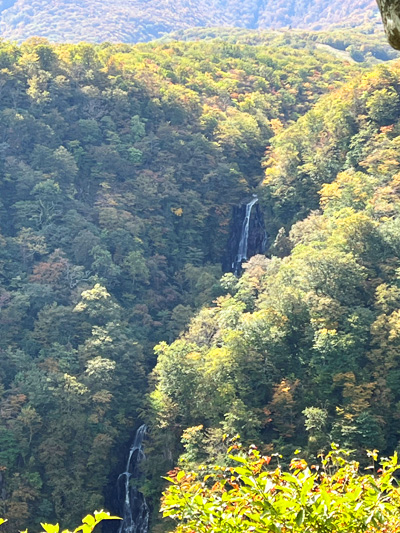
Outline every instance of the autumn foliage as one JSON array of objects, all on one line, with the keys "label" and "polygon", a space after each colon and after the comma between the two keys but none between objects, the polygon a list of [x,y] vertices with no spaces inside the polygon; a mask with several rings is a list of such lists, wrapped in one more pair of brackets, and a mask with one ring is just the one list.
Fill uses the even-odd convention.
[{"label": "autumn foliage", "polygon": [[243,0],[239,3],[235,0],[215,1],[211,3],[205,0],[198,0],[195,4],[189,0],[177,0],[172,4],[167,0],[111,0],[107,5],[90,0],[70,2],[63,0],[58,2],[56,7],[43,0],[16,0],[0,3],[0,25],[3,37],[14,40],[23,40],[33,35],[38,35],[46,37],[53,41],[79,42],[83,40],[93,42],[137,42],[151,40],[171,31],[193,27],[211,26],[215,27],[270,28],[294,27],[320,29],[340,25],[360,25],[367,22],[376,24],[378,10],[374,0],[356,0],[352,2],[317,1],[300,3],[291,9],[285,0],[265,0],[262,4],[249,0]]},{"label": "autumn foliage", "polygon": [[348,459],[348,453],[333,447],[332,451],[312,466],[302,459],[296,458],[291,461],[289,469],[282,468],[277,461],[277,457],[263,456],[253,446],[248,453],[230,454],[228,458],[232,466],[208,468],[200,466],[198,471],[189,473],[179,469],[170,473],[168,490],[164,493],[162,505],[163,516],[176,520],[176,533],[262,532],[283,533],[293,532],[324,533],[396,533],[400,526],[400,492],[395,475],[398,468],[397,455],[389,459],[383,459],[377,467],[377,451],[369,453],[372,463],[370,473],[363,473],[358,462]]},{"label": "autumn foliage", "polygon": [[[105,520],[120,520],[120,518],[115,516],[111,516],[110,513],[102,511],[95,511],[93,516],[89,514],[82,519],[82,524],[72,531],[66,529],[62,530],[62,533],[91,533],[95,528],[100,523]],[[60,528],[59,524],[54,525],[46,523],[40,523],[45,533],[60,533]],[[4,524],[7,520],[0,518],[0,525]],[[28,530],[24,530],[26,531],[22,533],[27,533]]]}]

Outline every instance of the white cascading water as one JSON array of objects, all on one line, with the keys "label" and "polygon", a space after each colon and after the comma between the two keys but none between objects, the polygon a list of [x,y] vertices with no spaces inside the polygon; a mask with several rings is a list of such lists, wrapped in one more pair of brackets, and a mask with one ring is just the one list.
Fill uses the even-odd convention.
[{"label": "white cascading water", "polygon": [[147,425],[143,425],[137,430],[134,441],[131,447],[126,467],[126,471],[119,475],[118,481],[124,479],[124,489],[122,511],[122,521],[118,533],[148,533],[149,517],[149,510],[145,499],[142,493],[135,486],[130,483],[131,479],[137,478],[139,474],[138,465],[146,458],[143,449],[143,442],[147,429]]},{"label": "white cascading water", "polygon": [[235,261],[232,265],[235,275],[239,274],[242,262],[248,259],[247,255],[248,251],[248,241],[250,221],[251,214],[253,206],[258,202],[258,197],[254,195],[254,197],[246,206],[246,211],[245,216],[242,227],[241,237],[239,242],[238,251]]}]

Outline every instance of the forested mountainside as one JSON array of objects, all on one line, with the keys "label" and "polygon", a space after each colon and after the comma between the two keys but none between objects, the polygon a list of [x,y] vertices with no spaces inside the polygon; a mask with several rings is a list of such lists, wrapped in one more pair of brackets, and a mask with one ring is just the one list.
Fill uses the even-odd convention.
[{"label": "forested mountainside", "polygon": [[279,28],[288,27],[314,29],[329,28],[333,26],[350,27],[365,25],[371,26],[381,25],[375,0],[304,0],[300,2],[292,0],[196,0],[110,0],[106,2],[99,0],[14,0],[0,0],[0,31],[3,38],[21,41],[33,36],[42,36],[57,42],[77,42],[81,41],[100,42],[104,41],[129,43],[152,40],[172,31],[200,26],[237,26],[243,28]]},{"label": "forested mountainside", "polygon": [[122,473],[133,434],[146,407],[147,375],[155,365],[154,343],[175,340],[195,310],[221,296],[226,288],[219,281],[228,239],[232,207],[250,195],[263,176],[261,160],[271,137],[309,111],[319,98],[359,74],[362,67],[336,57],[298,38],[294,46],[250,46],[213,41],[140,45],[50,45],[39,38],[20,45],[0,42],[0,356],[0,515],[9,518],[4,531],[13,531],[54,519],[74,525],[88,512],[110,505],[118,473]]},{"label": "forested mountainside", "polygon": [[162,343],[156,348],[160,358],[154,372],[155,388],[152,397],[159,438],[168,441],[169,449],[177,451],[184,465],[222,463],[225,451],[221,443],[224,435],[240,434],[245,443],[258,445],[262,454],[281,453],[287,461],[299,446],[311,457],[328,449],[331,441],[356,451],[359,458],[365,448],[391,453],[400,447],[399,396],[400,386],[399,346],[400,336],[400,205],[399,201],[400,85],[400,65],[396,62],[389,67],[381,66],[324,97],[307,114],[275,136],[264,160],[265,178],[258,191],[263,203],[269,235],[276,235],[266,256],[253,256],[239,279],[229,272],[222,279],[223,295],[219,296],[212,307],[205,307],[192,320],[188,329],[172,344]]},{"label": "forested mountainside", "polygon": [[362,63],[374,64],[390,60],[399,57],[399,52],[395,50],[388,44],[386,36],[382,32],[366,33],[359,30],[338,29],[329,31],[318,31],[286,30],[272,31],[250,30],[235,28],[194,28],[186,30],[173,32],[160,39],[159,43],[166,43],[174,41],[193,41],[218,39],[235,44],[278,46],[290,46],[297,48],[300,42],[303,47],[307,42],[313,47],[324,49],[342,59]]}]

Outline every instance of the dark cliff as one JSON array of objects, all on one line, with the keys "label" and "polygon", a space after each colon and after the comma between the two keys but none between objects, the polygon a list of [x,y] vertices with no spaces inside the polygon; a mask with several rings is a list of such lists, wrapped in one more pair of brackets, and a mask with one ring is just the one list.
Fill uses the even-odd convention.
[{"label": "dark cliff", "polygon": [[[230,229],[230,235],[227,248],[227,253],[223,265],[224,272],[231,272],[235,270],[235,266],[239,245],[241,238],[243,229],[243,225],[246,215],[246,200],[239,205],[233,207]],[[247,253],[247,259],[257,254],[262,254],[266,251],[267,237],[263,213],[259,203],[257,203],[252,207],[249,226]]]}]

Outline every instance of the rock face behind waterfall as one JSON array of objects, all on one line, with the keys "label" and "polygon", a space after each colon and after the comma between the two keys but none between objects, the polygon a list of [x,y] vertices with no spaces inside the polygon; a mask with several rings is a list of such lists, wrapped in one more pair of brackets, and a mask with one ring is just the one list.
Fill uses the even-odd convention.
[{"label": "rock face behind waterfall", "polygon": [[[239,273],[241,269],[240,261],[238,261],[238,253],[243,233],[247,207],[253,201],[252,198],[247,198],[239,205],[233,207],[230,229],[230,234],[227,253],[223,265],[224,272],[234,272]],[[248,231],[247,246],[247,259],[257,254],[263,254],[266,248],[267,238],[263,214],[259,203],[255,202],[251,209]]]}]

